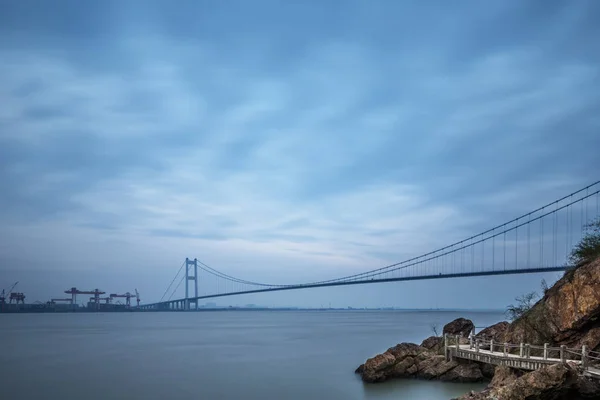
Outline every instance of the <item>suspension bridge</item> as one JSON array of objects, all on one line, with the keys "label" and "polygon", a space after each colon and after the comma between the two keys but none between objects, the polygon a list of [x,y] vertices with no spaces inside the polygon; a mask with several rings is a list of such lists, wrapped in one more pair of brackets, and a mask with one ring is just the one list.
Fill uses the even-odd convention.
[{"label": "suspension bridge", "polygon": [[[565,271],[568,267],[568,259],[573,247],[584,235],[587,224],[600,216],[600,180],[592,184],[511,220],[459,241],[427,253],[397,263],[355,274],[322,281],[288,284],[277,284],[252,281],[231,276],[211,267],[197,259],[186,258],[158,303],[139,305],[140,310],[188,310],[199,307],[199,300],[245,294],[326,287],[418,280],[458,278]],[[185,298],[172,299],[180,285],[185,282]]]}]

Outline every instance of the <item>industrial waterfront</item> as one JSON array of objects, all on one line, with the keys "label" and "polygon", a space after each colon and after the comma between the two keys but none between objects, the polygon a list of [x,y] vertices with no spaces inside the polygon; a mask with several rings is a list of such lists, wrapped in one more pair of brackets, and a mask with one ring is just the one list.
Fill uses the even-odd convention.
[{"label": "industrial waterfront", "polygon": [[[45,302],[25,303],[27,297],[25,293],[16,291],[19,282],[16,282],[6,289],[2,289],[0,293],[0,313],[35,313],[58,312],[118,312],[139,310],[140,301],[140,295],[136,288],[134,292],[116,293],[108,293],[100,289],[86,290],[81,290],[75,287],[73,287],[63,292],[71,296],[58,298],[52,298]],[[82,303],[78,302],[78,296],[91,295],[87,300]],[[135,300],[135,304],[131,303]]]}]

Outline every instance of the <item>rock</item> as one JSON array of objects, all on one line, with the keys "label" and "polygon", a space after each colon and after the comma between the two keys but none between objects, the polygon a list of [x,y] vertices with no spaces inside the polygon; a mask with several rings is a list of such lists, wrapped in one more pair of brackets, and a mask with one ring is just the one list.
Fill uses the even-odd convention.
[{"label": "rock", "polygon": [[563,277],[557,281],[553,287],[546,291],[544,297],[533,306],[531,310],[509,325],[505,335],[505,341],[512,343],[532,343],[536,344],[549,343],[553,345],[563,344],[569,347],[580,347],[585,343],[591,351],[600,349],[600,258],[573,270],[567,271]]},{"label": "rock", "polygon": [[490,395],[505,400],[519,400],[523,399],[540,400],[550,400],[557,399],[561,397],[570,390],[577,380],[577,372],[574,368],[567,364],[556,364],[526,374],[510,383],[496,388],[492,388]]},{"label": "rock", "polygon": [[480,366],[483,376],[488,379],[492,379],[495,375],[495,372],[497,367],[495,365],[486,363],[481,363]]},{"label": "rock", "polygon": [[385,352],[367,360],[364,364],[358,367],[355,372],[361,374],[363,381],[371,383],[383,381],[394,378],[440,379],[445,381],[468,382],[482,381],[484,376],[479,364],[461,360],[447,361],[444,356],[426,348],[412,343],[401,343]]},{"label": "rock", "polygon": [[505,366],[498,366],[495,370],[494,375],[489,387],[498,387],[509,384],[515,381],[518,377],[522,375],[515,370]]},{"label": "rock", "polygon": [[391,353],[385,352],[367,360],[363,365],[361,375],[364,382],[376,382],[386,380],[388,377],[393,376],[393,367],[397,364],[396,359]]},{"label": "rock", "polygon": [[596,398],[596,399],[600,398],[600,380],[584,376],[580,376],[577,381],[575,385],[575,390],[578,395],[583,398]]},{"label": "rock", "polygon": [[445,374],[449,371],[455,368],[459,365],[457,361],[446,361],[444,356],[436,355],[423,360],[418,364],[417,369],[418,367],[417,375],[419,378],[426,379],[432,379],[437,378]]},{"label": "rock", "polygon": [[464,382],[478,382],[483,381],[484,377],[478,364],[476,363],[465,363],[458,365],[439,377],[441,381]]},{"label": "rock", "polygon": [[472,321],[464,318],[459,318],[445,325],[443,329],[443,334],[455,335],[459,335],[463,337],[468,337],[473,330],[474,329],[474,325]]},{"label": "rock", "polygon": [[492,340],[498,343],[504,343],[504,336],[510,324],[505,321],[501,322],[497,323],[486,328],[479,332],[476,336],[476,338],[483,339],[487,341]]},{"label": "rock", "polygon": [[420,346],[423,347],[427,349],[435,352],[439,354],[444,354],[444,337],[432,336],[423,341]]},{"label": "rock", "polygon": [[571,366],[567,364],[557,364],[527,373],[520,377],[513,379],[508,371],[501,372],[504,376],[498,378],[496,386],[491,385],[483,391],[478,393],[469,393],[459,398],[459,400],[532,400],[555,400],[565,398],[572,399],[572,389],[577,381],[577,371]]}]

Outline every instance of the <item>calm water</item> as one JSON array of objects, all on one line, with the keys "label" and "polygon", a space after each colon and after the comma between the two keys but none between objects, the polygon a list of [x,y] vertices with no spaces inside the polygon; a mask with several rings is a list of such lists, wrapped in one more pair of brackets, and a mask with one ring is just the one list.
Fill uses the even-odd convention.
[{"label": "calm water", "polygon": [[173,313],[45,314],[0,315],[0,386],[3,398],[22,399],[85,399],[89,400],[132,399],[279,399],[283,400],[318,399],[448,399],[472,389],[481,389],[483,384],[468,385],[404,380],[366,386],[352,371],[366,359],[402,341],[419,342],[431,334],[430,324],[437,322],[440,326],[460,316],[472,319],[478,327],[503,320],[503,315],[492,313],[410,312],[246,312],[219,312]]}]

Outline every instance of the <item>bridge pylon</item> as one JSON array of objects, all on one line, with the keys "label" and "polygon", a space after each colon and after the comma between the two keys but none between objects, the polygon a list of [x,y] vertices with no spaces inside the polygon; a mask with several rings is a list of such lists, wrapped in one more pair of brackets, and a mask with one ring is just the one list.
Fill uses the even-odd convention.
[{"label": "bridge pylon", "polygon": [[[194,298],[198,298],[198,264],[197,259],[191,260],[187,257],[185,261],[186,266],[185,289],[185,299],[184,310],[190,310],[189,289],[189,282],[194,280]],[[198,310],[198,300],[192,300],[195,304],[195,309]],[[193,266],[193,277],[190,270]]]}]

